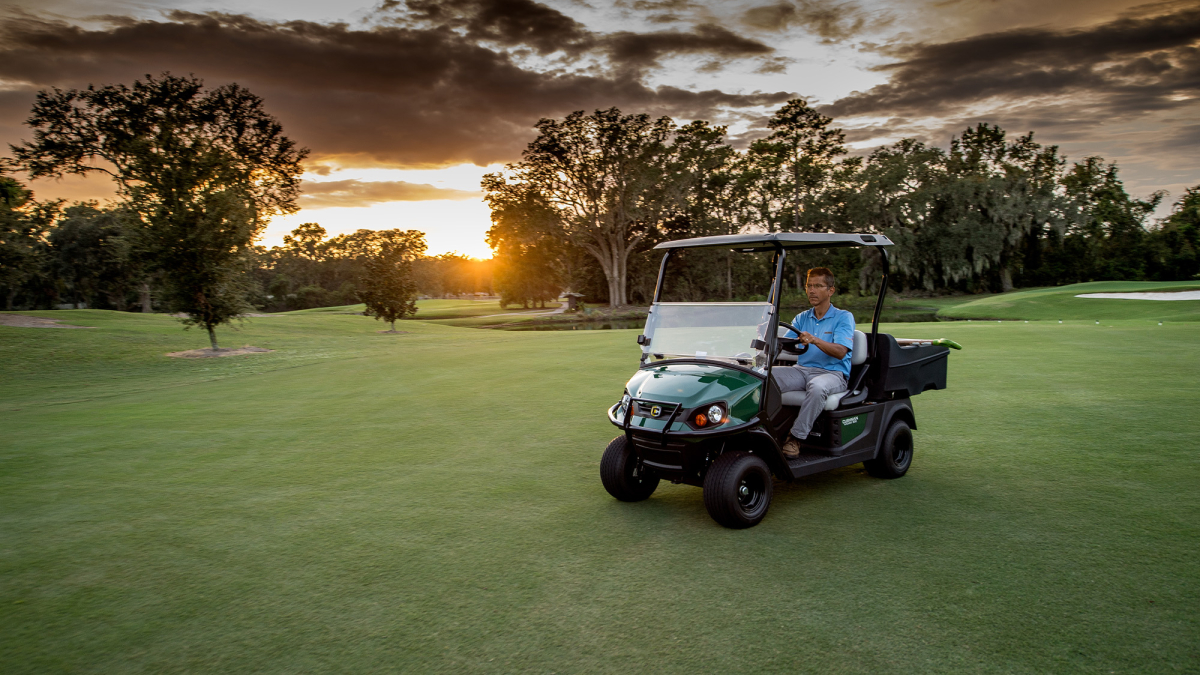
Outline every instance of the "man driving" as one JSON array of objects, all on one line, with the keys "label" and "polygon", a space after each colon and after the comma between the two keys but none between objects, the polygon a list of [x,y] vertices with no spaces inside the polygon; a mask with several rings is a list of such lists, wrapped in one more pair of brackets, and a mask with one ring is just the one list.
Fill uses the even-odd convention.
[{"label": "man driving", "polygon": [[808,436],[816,419],[823,409],[828,395],[845,391],[850,371],[855,321],[852,313],[832,306],[831,299],[836,291],[834,275],[828,268],[816,267],[808,271],[806,281],[806,295],[812,307],[796,316],[786,337],[799,339],[800,343],[809,345],[808,349],[798,356],[796,366],[773,368],[772,375],[781,393],[806,390],[807,394],[782,450],[785,457],[791,459],[799,456],[799,442]]}]

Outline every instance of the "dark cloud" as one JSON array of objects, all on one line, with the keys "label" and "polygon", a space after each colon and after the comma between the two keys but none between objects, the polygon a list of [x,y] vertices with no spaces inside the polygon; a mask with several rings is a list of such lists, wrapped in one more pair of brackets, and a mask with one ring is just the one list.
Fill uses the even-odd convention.
[{"label": "dark cloud", "polygon": [[[1034,131],[1038,142],[1057,145],[1072,161],[1094,155],[1118,162],[1129,190],[1143,197],[1162,187],[1175,193],[1197,181],[1196,162],[1200,141],[1191,123],[1200,117],[1200,10],[1193,4],[1165,3],[1108,21],[1077,29],[1018,28],[941,43],[900,44],[878,49],[900,60],[880,70],[891,74],[888,83],[858,92],[819,109],[848,127],[848,139],[865,147],[910,137],[943,147],[966,128],[984,121],[1016,134]],[[854,126],[854,116],[883,117],[888,121]]]},{"label": "dark cloud", "polygon": [[617,0],[616,6],[644,12],[683,11],[702,9],[703,5],[692,0]]},{"label": "dark cloud", "polygon": [[[451,28],[460,31],[470,40],[487,42],[509,47],[526,46],[543,55],[561,52],[571,57],[590,52],[604,55],[610,64],[618,68],[636,71],[657,67],[664,58],[687,55],[701,55],[723,60],[761,56],[773,53],[773,48],[761,42],[741,36],[726,28],[704,22],[687,30],[666,30],[640,33],[629,31],[596,33],[555,9],[531,0],[408,0],[407,5],[398,5],[407,21],[414,25]],[[629,9],[643,11],[682,10],[692,8],[693,3],[676,1],[656,2],[641,1],[628,4]],[[669,17],[659,14],[652,15],[667,22],[678,20],[679,16],[673,12]]]},{"label": "dark cloud", "polygon": [[[462,162],[482,164],[515,160],[532,136],[532,124],[540,118],[611,106],[690,119],[719,117],[730,109],[777,105],[791,97],[787,92],[739,94],[650,86],[626,68],[615,74],[533,70],[447,26],[356,28],[300,21],[273,24],[238,15],[172,12],[165,21],[112,19],[107,27],[91,28],[21,16],[0,21],[0,78],[8,83],[3,105],[10,108],[22,97],[27,112],[37,89],[132,81],[150,72],[192,73],[213,85],[236,81],[266,99],[267,109],[281,119],[289,135],[313,150],[313,160],[337,157],[341,165],[436,166]],[[692,34],[674,33],[669,47],[647,45],[633,33],[610,35],[612,52],[641,68],[670,53],[703,53],[721,58],[761,52],[764,48],[716,27],[701,27]]]},{"label": "dark cloud", "polygon": [[702,24],[689,31],[658,31],[646,33],[620,32],[606,35],[600,44],[612,63],[635,69],[643,69],[657,66],[663,57],[681,55],[702,55],[728,59],[772,55],[774,49],[760,42],[739,35],[723,27],[711,24]]},{"label": "dark cloud", "polygon": [[761,61],[759,66],[754,72],[762,74],[774,74],[786,72],[787,66],[795,62],[793,58],[774,56],[769,57],[764,57]]},{"label": "dark cloud", "polygon": [[596,37],[580,23],[551,7],[529,0],[408,0],[407,7],[410,17],[418,23],[462,29],[471,40],[484,40],[505,46],[526,45],[544,55],[559,51],[578,53],[592,47]]},{"label": "dark cloud", "polygon": [[799,0],[792,2],[786,1],[750,8],[743,13],[741,19],[743,24],[760,30],[773,31],[782,31],[797,27],[822,38],[826,41],[840,41],[861,33],[868,26],[868,16],[857,4],[850,2],[832,2],[821,0]]},{"label": "dark cloud", "polygon": [[316,182],[304,181],[301,186],[303,194],[299,201],[301,208],[314,209],[337,207],[366,207],[377,203],[399,201],[455,200],[480,199],[482,193],[452,189],[440,188],[427,184],[418,184],[401,181],[389,181],[367,182],[354,180]]},{"label": "dark cloud", "polygon": [[627,11],[631,11],[641,15],[641,19],[647,22],[657,24],[676,23],[688,21],[690,17],[698,15],[707,17],[708,13],[706,6],[691,0],[617,0],[613,3],[616,8]]},{"label": "dark cloud", "polygon": [[1123,18],[1083,29],[1057,31],[1046,28],[1017,29],[938,44],[921,43],[889,46],[885,52],[902,60],[879,69],[891,75],[888,82],[861,93],[857,92],[821,109],[831,116],[865,115],[954,116],[969,106],[994,100],[993,107],[1042,97],[1066,104],[1097,121],[1188,105],[1200,92],[1200,9],[1192,8],[1168,14],[1135,18]]}]

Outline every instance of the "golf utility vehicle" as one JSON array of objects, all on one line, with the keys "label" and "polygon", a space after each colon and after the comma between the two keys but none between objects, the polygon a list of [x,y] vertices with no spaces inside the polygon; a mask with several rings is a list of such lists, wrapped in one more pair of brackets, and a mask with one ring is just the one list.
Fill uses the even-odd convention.
[{"label": "golf utility vehicle", "polygon": [[[656,248],[665,250],[644,332],[636,340],[642,348],[640,367],[627,384],[621,399],[608,410],[609,421],[622,432],[605,449],[601,463],[601,480],[612,497],[629,502],[644,500],[654,492],[661,479],[703,487],[703,501],[711,517],[727,528],[753,527],[766,515],[772,496],[772,475],[786,481],[861,462],[872,476],[898,479],[911,467],[916,419],[910,398],[928,389],[945,389],[948,348],[935,341],[899,341],[878,331],[888,280],[887,238],[879,234],[774,233],[704,237],[660,243]],[[883,275],[869,335],[855,330],[847,392],[830,395],[797,459],[788,459],[780,451],[807,393],[803,391],[781,393],[771,376],[772,368],[790,366],[808,346],[786,337],[792,317],[779,316],[785,257],[794,249],[874,246],[881,256]],[[725,248],[739,253],[772,255],[773,276],[767,302],[661,302],[664,282],[673,253],[692,248]]]}]

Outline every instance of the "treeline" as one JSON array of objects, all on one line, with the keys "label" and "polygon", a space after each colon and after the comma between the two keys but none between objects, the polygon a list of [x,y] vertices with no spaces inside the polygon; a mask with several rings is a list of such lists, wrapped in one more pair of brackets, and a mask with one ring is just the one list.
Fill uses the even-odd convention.
[{"label": "treeline", "polygon": [[[355,232],[327,238],[326,230],[316,223],[304,223],[283,238],[283,246],[269,248],[255,247],[252,266],[256,293],[253,302],[265,311],[279,311],[351,304],[361,301],[362,280],[368,276],[367,264],[380,250],[380,231],[361,229]],[[423,232],[408,229],[404,245],[407,261],[406,272],[417,294],[435,298],[458,297],[492,292],[491,261],[474,259],[451,253],[434,256],[425,255],[426,245]]]},{"label": "treeline", "polygon": [[[169,310],[162,300],[162,281],[139,244],[140,221],[123,206],[103,207],[93,203],[36,202],[31,192],[13,178],[0,175],[0,285],[5,309],[91,308],[149,312]],[[413,230],[364,230],[332,237],[317,223],[304,223],[284,237],[282,247],[249,246],[241,259],[240,291],[251,308],[263,311],[281,311],[360,303],[370,260],[378,258],[385,243],[397,249],[417,295],[448,297],[492,292],[491,263],[455,254],[427,256],[424,233]]]},{"label": "treeline", "polygon": [[25,173],[32,179],[101,172],[113,180],[119,202],[103,208],[95,203],[38,202],[18,180],[0,172],[0,287],[7,309],[70,306],[171,312],[186,326],[204,329],[214,352],[219,350],[216,329],[256,309],[286,309],[363,301],[366,314],[391,323],[415,313],[420,279],[431,293],[461,292],[487,285],[480,270],[453,256],[427,258],[424,233],[414,230],[364,230],[331,238],[316,224],[305,224],[293,232],[281,248],[255,246],[271,217],[296,212],[303,162],[309,152],[284,135],[279,121],[265,112],[262,99],[234,83],[208,90],[200,79],[165,74],[132,83],[39,92],[28,121],[34,139],[10,147],[12,158],[0,158],[0,171]]},{"label": "treeline", "polygon": [[[1029,134],[1011,140],[1003,129],[984,123],[967,129],[944,150],[908,138],[863,157],[849,156],[843,132],[801,100],[790,101],[768,122],[772,133],[740,152],[726,143],[726,128],[699,121],[679,127],[672,120],[611,109],[538,122],[538,135],[519,162],[485,178],[483,186],[493,213],[489,241],[494,250],[497,291],[511,303],[551,298],[566,289],[583,293],[590,302],[645,304],[652,296],[660,256],[649,249],[664,240],[755,231],[883,232],[893,240],[893,282],[897,290],[981,292],[1094,280],[1158,280],[1195,278],[1200,271],[1200,185],[1187,191],[1162,223],[1149,222],[1164,193],[1140,200],[1128,194],[1114,165],[1094,156],[1070,164],[1055,146],[1042,146]],[[761,258],[708,250],[688,252],[673,268],[669,288],[677,299],[739,299],[761,294],[769,271]],[[817,264],[833,268],[844,291],[873,291],[879,262],[871,252],[845,249],[790,256],[789,273],[798,292],[803,270]]]},{"label": "treeline", "polygon": [[[659,257],[650,250],[662,240],[757,231],[883,232],[892,239],[896,289],[971,292],[1104,279],[1191,279],[1200,274],[1200,186],[1187,190],[1162,222],[1149,222],[1164,194],[1139,199],[1128,194],[1114,166],[1094,156],[1072,163],[1028,134],[1012,140],[999,128],[984,123],[966,130],[945,150],[906,139],[862,157],[849,156],[843,132],[801,100],[790,101],[769,119],[771,134],[739,152],[726,141],[726,129],[700,120],[680,127],[669,118],[607,110],[542,120],[521,161],[485,178],[482,185],[492,212],[492,262],[425,254],[424,234],[414,230],[364,230],[332,237],[313,222],[301,226],[271,250],[254,244],[272,216],[296,212],[305,149],[296,147],[257,97],[233,83],[209,90],[196,78],[166,75],[123,85],[40,92],[28,122],[34,135],[0,162],[0,243],[0,290],[6,310],[68,306],[171,312],[207,332],[215,350],[215,328],[257,308],[271,311],[366,302],[369,313],[389,321],[411,314],[417,295],[440,297],[499,292],[503,304],[540,305],[568,290],[582,293],[588,303],[645,304],[653,294]],[[763,259],[716,249],[682,253],[668,284],[674,299],[746,299],[760,295],[770,273]],[[871,252],[839,249],[789,256],[790,291],[798,294],[804,269],[819,264],[835,270],[843,292],[876,291],[878,259]],[[38,202],[15,174],[38,178],[101,172],[112,178],[120,201],[105,208],[93,203]]]}]

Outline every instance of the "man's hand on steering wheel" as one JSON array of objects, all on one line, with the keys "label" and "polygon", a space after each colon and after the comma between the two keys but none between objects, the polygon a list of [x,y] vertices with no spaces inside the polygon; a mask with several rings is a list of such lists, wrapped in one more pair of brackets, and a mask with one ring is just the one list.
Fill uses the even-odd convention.
[{"label": "man's hand on steering wheel", "polygon": [[[802,332],[801,337],[790,338],[779,336],[777,339],[782,350],[794,354],[802,354],[808,349],[808,343],[804,341]],[[778,325],[788,329],[789,331],[796,332],[792,325],[780,321]]]}]

